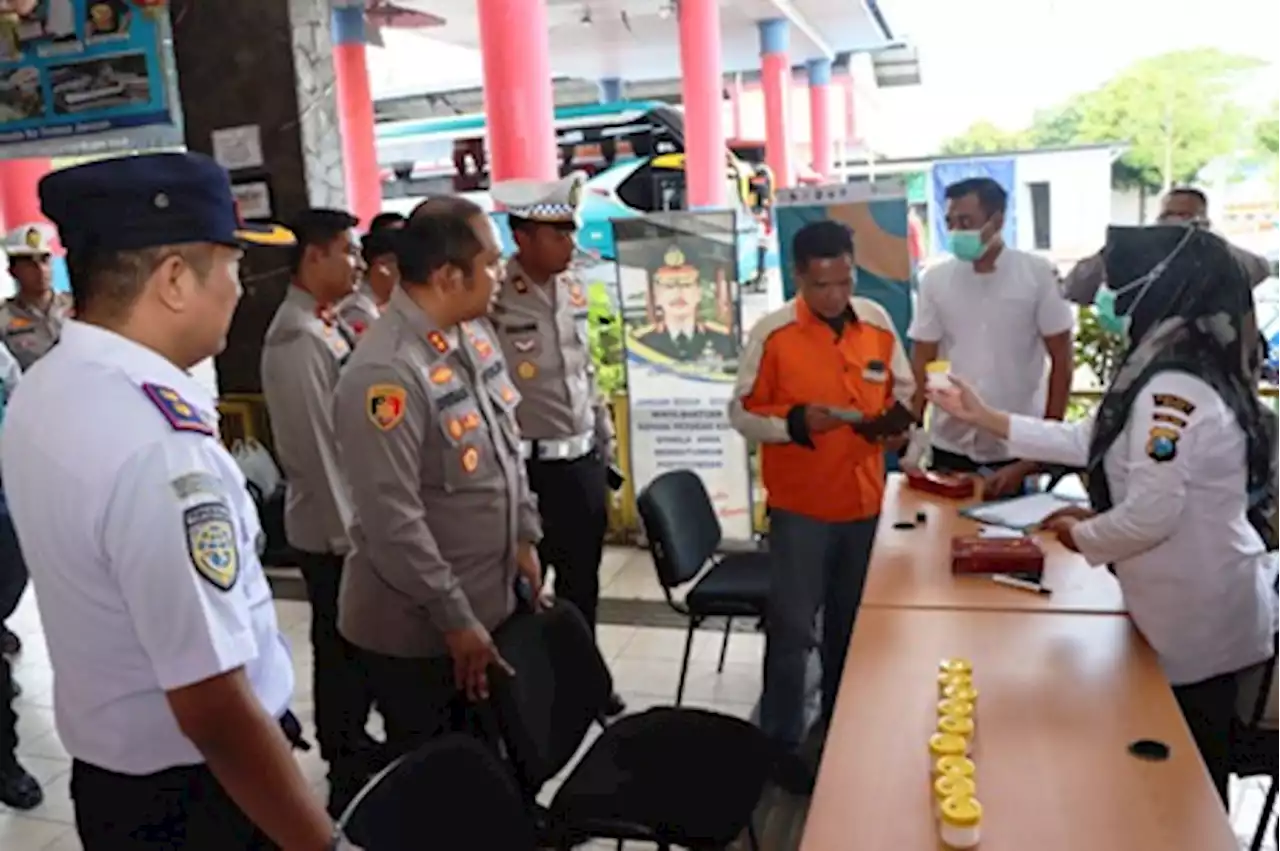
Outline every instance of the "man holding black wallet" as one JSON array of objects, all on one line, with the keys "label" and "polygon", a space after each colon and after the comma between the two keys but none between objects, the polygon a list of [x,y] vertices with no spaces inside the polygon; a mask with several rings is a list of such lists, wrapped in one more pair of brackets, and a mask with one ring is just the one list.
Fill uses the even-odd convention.
[{"label": "man holding black wallet", "polygon": [[915,389],[910,363],[885,309],[870,300],[854,296],[854,245],[851,231],[838,221],[807,224],[795,235],[793,250],[800,296],[754,325],[742,359],[728,415],[735,430],[761,445],[762,472],[770,513],[769,549],[776,566],[768,603],[767,640],[760,722],[764,732],[787,749],[797,749],[804,737],[805,674],[817,613],[823,611],[821,655],[823,712],[829,718],[862,593],[884,493],[886,443],[901,437],[915,421],[909,407]]}]

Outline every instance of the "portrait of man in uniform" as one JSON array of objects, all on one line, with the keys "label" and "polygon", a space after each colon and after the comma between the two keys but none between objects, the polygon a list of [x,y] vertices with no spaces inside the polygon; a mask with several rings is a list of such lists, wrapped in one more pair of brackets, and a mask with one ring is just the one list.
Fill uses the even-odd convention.
[{"label": "portrait of man in uniform", "polygon": [[649,324],[633,331],[635,341],[655,354],[683,363],[716,364],[737,359],[738,342],[731,330],[732,309],[723,272],[717,272],[713,287],[704,285],[702,271],[688,261],[679,247],[670,247],[665,253],[662,265],[651,273],[647,293]]}]

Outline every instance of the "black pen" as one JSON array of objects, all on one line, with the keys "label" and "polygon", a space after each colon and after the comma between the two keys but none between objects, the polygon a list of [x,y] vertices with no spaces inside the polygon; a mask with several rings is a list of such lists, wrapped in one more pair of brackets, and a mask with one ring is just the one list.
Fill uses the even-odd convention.
[{"label": "black pen", "polygon": [[1020,579],[1011,576],[1000,574],[996,574],[991,577],[994,582],[1011,587],[1043,595],[1048,595],[1052,593],[1050,589],[1038,583]]}]

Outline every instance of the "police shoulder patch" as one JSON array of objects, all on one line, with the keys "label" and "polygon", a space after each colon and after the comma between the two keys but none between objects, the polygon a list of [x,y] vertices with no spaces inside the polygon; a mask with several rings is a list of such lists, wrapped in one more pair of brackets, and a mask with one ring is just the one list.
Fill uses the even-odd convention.
[{"label": "police shoulder patch", "polygon": [[203,419],[195,407],[185,400],[173,389],[153,383],[142,383],[141,388],[149,400],[157,407],[173,429],[179,431],[192,431],[212,436],[216,434],[215,429]]},{"label": "police shoulder patch", "polygon": [[1168,409],[1181,412],[1184,415],[1189,416],[1195,411],[1196,407],[1193,403],[1178,395],[1163,393],[1155,393],[1153,396],[1153,402],[1155,407]]},{"label": "police shoulder patch", "polygon": [[223,501],[208,501],[186,509],[183,514],[189,556],[196,571],[202,578],[221,591],[230,591],[237,581],[240,567],[234,522],[229,507]]},{"label": "police shoulder patch", "polygon": [[1179,434],[1171,429],[1151,428],[1146,446],[1147,455],[1155,462],[1162,463],[1174,460],[1177,454],[1177,445]]},{"label": "police shoulder patch", "polygon": [[403,419],[405,415],[407,392],[404,387],[394,384],[373,384],[366,391],[366,413],[370,421],[380,430],[388,431],[396,427]]}]

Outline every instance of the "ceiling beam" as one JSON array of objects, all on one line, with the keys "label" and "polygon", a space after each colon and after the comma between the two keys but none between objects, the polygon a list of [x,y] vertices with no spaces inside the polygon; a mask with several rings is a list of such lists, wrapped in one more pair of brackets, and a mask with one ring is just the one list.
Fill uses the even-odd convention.
[{"label": "ceiling beam", "polygon": [[815,46],[822,57],[832,60],[836,59],[837,53],[826,40],[795,5],[791,0],[769,0],[776,10],[811,42]]}]

